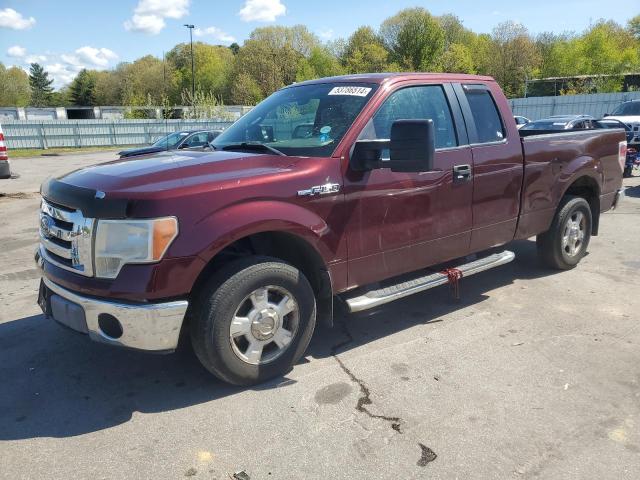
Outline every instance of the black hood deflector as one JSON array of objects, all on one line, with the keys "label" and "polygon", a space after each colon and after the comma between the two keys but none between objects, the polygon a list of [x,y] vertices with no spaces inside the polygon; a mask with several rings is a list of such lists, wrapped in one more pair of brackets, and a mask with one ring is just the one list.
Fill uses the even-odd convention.
[{"label": "black hood deflector", "polygon": [[87,188],[71,185],[54,178],[50,178],[43,183],[40,190],[43,198],[52,203],[75,210],[80,210],[85,217],[89,218],[112,219],[124,219],[128,216],[130,201],[126,199],[112,199],[106,198],[104,193],[99,191]]}]

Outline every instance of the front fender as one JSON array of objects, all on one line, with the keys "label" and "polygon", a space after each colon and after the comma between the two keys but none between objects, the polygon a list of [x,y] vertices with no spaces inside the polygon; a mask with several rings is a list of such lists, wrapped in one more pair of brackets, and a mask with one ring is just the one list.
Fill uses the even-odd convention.
[{"label": "front fender", "polygon": [[195,223],[187,232],[181,232],[182,241],[173,246],[170,252],[172,256],[179,256],[188,252],[195,253],[207,263],[219,252],[227,246],[240,239],[258,233],[273,231],[293,234],[301,238],[315,248],[326,264],[339,259],[339,240],[336,233],[331,231],[326,222],[314,212],[299,205],[277,200],[258,200],[231,205],[219,210]]}]

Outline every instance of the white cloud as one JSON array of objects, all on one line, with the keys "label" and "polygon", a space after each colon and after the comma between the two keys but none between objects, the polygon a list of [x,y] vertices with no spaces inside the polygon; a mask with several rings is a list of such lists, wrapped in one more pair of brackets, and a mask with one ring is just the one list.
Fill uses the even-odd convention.
[{"label": "white cloud", "polygon": [[41,63],[47,61],[48,57],[44,55],[29,55],[24,58],[25,63],[29,64],[34,63]]},{"label": "white cloud", "polygon": [[100,67],[104,67],[108,65],[110,61],[118,58],[118,55],[106,48],[96,48],[89,46],[83,46],[75,51],[76,54],[83,63],[89,63]]},{"label": "white cloud", "polygon": [[194,35],[197,37],[211,36],[216,40],[225,43],[231,43],[235,41],[235,38],[218,28],[213,26],[202,29],[200,28],[194,28]]},{"label": "white cloud", "polygon": [[242,20],[246,22],[254,21],[267,22],[272,22],[276,20],[276,17],[286,14],[286,9],[285,5],[281,3],[281,0],[246,0],[243,8],[239,11],[239,15]]},{"label": "white cloud", "polygon": [[18,45],[15,45],[10,47],[7,51],[7,55],[11,57],[20,58],[24,57],[26,54],[26,48],[23,47]]},{"label": "white cloud", "polygon": [[53,85],[55,88],[59,88],[73,81],[73,80],[81,68],[76,67],[58,62],[50,64],[44,65],[44,68],[54,80]]},{"label": "white cloud", "polygon": [[325,40],[329,40],[333,38],[334,34],[334,31],[331,29],[328,29],[320,31],[319,30],[318,35],[319,37]]},{"label": "white cloud", "polygon": [[124,22],[125,30],[145,33],[154,35],[159,33],[166,25],[165,18],[178,19],[188,15],[189,11],[190,0],[140,0],[134,11],[132,18]]},{"label": "white cloud", "polygon": [[117,54],[106,48],[96,48],[89,46],[83,46],[83,47],[76,49],[73,54],[63,54],[59,57],[67,64],[82,68],[89,68],[104,67],[108,66],[109,62],[118,58]]},{"label": "white cloud", "polygon": [[35,18],[33,17],[26,18],[22,16],[22,14],[13,9],[9,8],[4,9],[0,10],[0,27],[8,28],[16,30],[23,30],[31,28],[36,22]]},{"label": "white cloud", "polygon": [[109,49],[105,48],[98,48],[90,46],[84,46],[77,49],[71,53],[66,53],[58,54],[47,51],[46,54],[30,54],[23,47],[15,46],[8,49],[8,55],[12,51],[15,57],[21,65],[17,65],[27,71],[31,63],[40,63],[54,80],[53,87],[59,88],[71,82],[81,69],[101,69],[108,68],[112,62],[118,58],[117,54]]}]

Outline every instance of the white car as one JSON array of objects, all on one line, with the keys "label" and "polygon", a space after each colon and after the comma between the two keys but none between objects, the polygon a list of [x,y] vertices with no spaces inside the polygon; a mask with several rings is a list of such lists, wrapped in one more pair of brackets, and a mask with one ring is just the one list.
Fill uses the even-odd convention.
[{"label": "white car", "polygon": [[1,125],[0,126],[0,179],[10,178],[11,174],[10,173],[10,167],[7,149]]},{"label": "white car", "polygon": [[624,123],[633,131],[633,139],[628,143],[635,145],[640,144],[640,100],[632,100],[621,104],[610,114],[604,116],[608,119],[614,119]]}]

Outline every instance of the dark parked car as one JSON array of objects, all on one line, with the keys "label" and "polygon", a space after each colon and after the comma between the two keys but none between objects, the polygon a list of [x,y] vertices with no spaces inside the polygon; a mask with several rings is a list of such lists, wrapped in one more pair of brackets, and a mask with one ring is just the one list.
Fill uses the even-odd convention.
[{"label": "dark parked car", "polygon": [[532,121],[528,118],[523,116],[514,116],[514,119],[516,123],[517,128],[519,129],[523,127],[523,126],[528,124]]},{"label": "dark parked car", "polygon": [[180,131],[169,134],[158,139],[152,145],[148,146],[129,149],[119,152],[120,158],[125,158],[153,154],[168,150],[185,149],[195,150],[207,148],[212,141],[223,131],[220,130],[199,130],[195,131]]},{"label": "dark parked car", "polygon": [[557,131],[561,130],[566,131],[583,130],[599,128],[596,123],[596,121],[592,116],[586,115],[559,115],[533,121],[521,127],[520,131],[537,131],[541,132],[548,131]]}]

